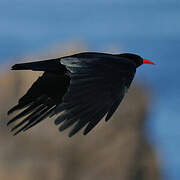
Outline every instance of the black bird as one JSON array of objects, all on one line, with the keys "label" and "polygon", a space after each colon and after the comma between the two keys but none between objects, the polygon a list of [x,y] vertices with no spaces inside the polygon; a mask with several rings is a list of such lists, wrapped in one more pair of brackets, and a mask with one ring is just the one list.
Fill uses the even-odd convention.
[{"label": "black bird", "polygon": [[86,52],[60,58],[28,63],[16,64],[12,66],[12,70],[23,70],[44,71],[43,75],[37,79],[23,97],[19,99],[18,104],[9,110],[7,114],[10,114],[17,110],[23,110],[6,124],[10,125],[19,119],[23,118],[20,122],[15,124],[15,125],[11,130],[15,135],[30,128],[48,117],[51,117],[57,114],[60,114],[55,121],[56,126],[60,124],[59,130],[62,131],[71,126],[74,125],[68,136],[71,137],[81,129],[85,127],[83,134],[85,135],[91,131],[106,114],[105,121],[108,121],[116,110],[121,102],[134,77],[136,70],[136,68],[143,64],[154,64],[154,63],[137,55],[128,53],[120,54],[111,54],[92,52]]}]

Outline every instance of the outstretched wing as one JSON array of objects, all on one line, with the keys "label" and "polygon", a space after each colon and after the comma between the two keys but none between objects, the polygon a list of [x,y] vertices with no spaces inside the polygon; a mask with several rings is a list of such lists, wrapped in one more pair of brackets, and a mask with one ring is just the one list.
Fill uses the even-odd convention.
[{"label": "outstretched wing", "polygon": [[55,120],[55,124],[58,125],[63,122],[63,123],[59,128],[60,132],[67,128],[74,124],[75,124],[69,134],[70,137],[85,126],[84,135],[85,135],[95,127],[102,118],[106,115],[106,122],[110,119],[122,100],[133,79],[136,69],[134,64],[125,60],[126,61],[122,61],[115,57],[110,59],[98,58],[84,58],[76,56],[61,58],[61,64],[65,65],[70,74],[70,84],[68,89],[63,99],[61,104],[55,109],[53,113],[56,114],[62,112],[64,112]]},{"label": "outstretched wing", "polygon": [[7,123],[9,125],[17,121],[19,118],[24,118],[11,129],[15,131],[15,135],[22,131],[25,131],[46,118],[62,112],[55,121],[55,125],[63,124],[58,128],[61,131],[75,124],[73,128],[70,132],[69,136],[73,136],[74,134],[85,126],[84,134],[86,134],[95,127],[102,118],[106,115],[106,122],[110,119],[124,97],[126,91],[129,87],[136,71],[136,67],[135,64],[127,59],[122,59],[118,56],[99,53],[82,53],[71,56],[50,60],[31,63],[17,64],[12,67],[13,70],[28,70],[26,69],[45,71],[45,72],[32,86],[25,95],[21,98],[16,106],[9,110],[8,115],[17,110],[23,110]]},{"label": "outstretched wing", "polygon": [[33,84],[26,94],[19,100],[18,104],[8,111],[8,114],[10,114],[17,110],[22,110],[22,111],[9,121],[8,124],[9,125],[14,122],[21,118],[24,118],[11,129],[11,131],[17,131],[13,134],[15,135],[22,131],[24,131],[30,128],[38,123],[50,115],[59,103],[60,104],[69,84],[70,78],[66,75],[56,73],[46,72],[42,75],[42,76],[38,78],[36,82],[33,83]]}]

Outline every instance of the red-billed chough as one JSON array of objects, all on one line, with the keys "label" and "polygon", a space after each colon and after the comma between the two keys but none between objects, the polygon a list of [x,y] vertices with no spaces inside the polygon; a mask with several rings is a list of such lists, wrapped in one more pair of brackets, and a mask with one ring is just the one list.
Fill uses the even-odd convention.
[{"label": "red-billed chough", "polygon": [[20,119],[22,120],[15,124],[11,131],[13,131],[15,135],[30,128],[48,117],[51,117],[58,114],[54,124],[58,125],[61,124],[58,130],[62,131],[71,126],[73,126],[69,134],[70,137],[84,127],[84,135],[90,132],[105,115],[105,121],[108,121],[116,110],[121,102],[134,77],[136,70],[136,68],[143,64],[154,64],[154,63],[137,55],[128,53],[120,54],[111,54],[91,52],[83,52],[85,53],[74,54],[74,55],[47,60],[27,63],[17,64],[13,65],[11,70],[23,70],[44,71],[43,75],[37,79],[23,97],[19,100],[18,104],[9,110],[8,115],[18,110],[22,111],[18,114],[7,123],[9,125]]}]

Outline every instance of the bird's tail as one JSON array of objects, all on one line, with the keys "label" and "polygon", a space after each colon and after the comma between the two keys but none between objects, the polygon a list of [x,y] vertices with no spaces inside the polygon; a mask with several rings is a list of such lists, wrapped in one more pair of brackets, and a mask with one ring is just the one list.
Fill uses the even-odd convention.
[{"label": "bird's tail", "polygon": [[26,70],[41,71],[55,72],[56,71],[63,70],[61,69],[65,67],[60,63],[60,58],[56,58],[58,59],[54,59],[39,61],[26,63],[16,64],[11,67],[11,70]]}]

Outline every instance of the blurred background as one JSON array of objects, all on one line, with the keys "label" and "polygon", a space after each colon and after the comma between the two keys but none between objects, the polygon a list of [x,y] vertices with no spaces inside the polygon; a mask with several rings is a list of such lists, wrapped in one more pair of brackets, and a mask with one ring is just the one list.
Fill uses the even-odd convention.
[{"label": "blurred background", "polygon": [[[105,179],[140,180],[147,179],[180,180],[180,174],[179,170],[180,164],[180,114],[179,110],[180,104],[180,82],[179,78],[180,64],[180,0],[153,0],[149,1],[141,0],[136,1],[130,0],[93,0],[89,1],[77,0],[33,0],[29,1],[19,0],[0,0],[0,108],[0,123],[1,127],[0,136],[0,179],[79,179]],[[143,66],[138,69],[135,79],[126,97],[117,112],[109,123],[101,122],[99,126],[86,137],[79,134],[71,139],[67,138],[67,132],[60,134],[52,119],[48,119],[26,133],[13,137],[6,126],[7,118],[6,112],[22,96],[41,73],[35,72],[10,72],[10,66],[17,62],[38,60],[57,57],[83,51],[95,51],[115,53],[129,52],[138,54],[155,62],[156,66]]]}]

